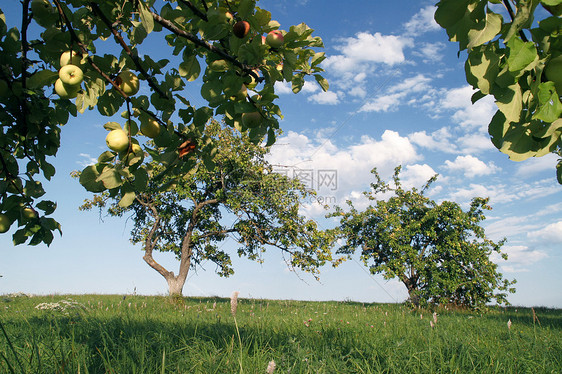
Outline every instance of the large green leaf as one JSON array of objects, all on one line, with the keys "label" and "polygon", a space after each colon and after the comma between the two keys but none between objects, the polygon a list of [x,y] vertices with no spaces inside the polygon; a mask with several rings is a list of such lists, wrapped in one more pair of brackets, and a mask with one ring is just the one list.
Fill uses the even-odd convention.
[{"label": "large green leaf", "polygon": [[95,165],[90,165],[85,168],[80,174],[79,183],[87,190],[91,192],[97,193],[101,192],[105,190],[105,188],[102,182],[98,180],[100,173]]},{"label": "large green leaf", "polygon": [[503,19],[501,15],[488,11],[486,15],[485,21],[478,23],[472,28],[468,31],[468,44],[467,48],[470,49],[483,44],[492,40],[500,33],[502,25]]}]

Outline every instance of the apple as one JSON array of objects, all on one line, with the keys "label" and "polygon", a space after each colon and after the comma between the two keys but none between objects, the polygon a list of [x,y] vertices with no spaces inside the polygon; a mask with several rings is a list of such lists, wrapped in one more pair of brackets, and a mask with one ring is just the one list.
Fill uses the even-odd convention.
[{"label": "apple", "polygon": [[143,121],[142,120],[141,125],[140,130],[142,134],[150,138],[154,138],[158,136],[159,135],[161,130],[160,125],[155,119],[151,118],[147,119],[149,120]]},{"label": "apple", "polygon": [[131,96],[136,94],[139,90],[140,86],[140,82],[137,76],[133,72],[126,70],[119,74],[115,81],[119,87],[127,96]]},{"label": "apple", "polygon": [[275,48],[279,48],[283,45],[284,41],[284,37],[281,31],[277,30],[272,30],[274,31],[269,32],[266,38],[266,42],[270,47]]},{"label": "apple", "polygon": [[83,70],[86,65],[84,58],[88,55],[83,55],[78,53],[74,51],[67,51],[62,54],[61,54],[59,62],[61,67],[68,65],[74,65],[79,67]]},{"label": "apple", "polygon": [[228,70],[229,66],[227,61],[225,60],[215,60],[209,63],[209,69],[216,72],[224,72]]},{"label": "apple", "polygon": [[68,99],[75,98],[80,90],[80,86],[78,85],[73,86],[64,84],[60,78],[55,82],[55,84],[54,89],[61,99]]},{"label": "apple", "polygon": [[248,34],[250,30],[250,24],[246,21],[239,21],[233,25],[233,32],[235,36],[239,38],[243,38],[248,35]]},{"label": "apple", "polygon": [[8,216],[2,213],[0,213],[0,233],[4,233],[8,231],[12,223],[8,217]]},{"label": "apple", "polygon": [[106,143],[109,148],[114,151],[119,152],[124,151],[128,148],[129,144],[129,140],[128,135],[125,131],[120,129],[116,129],[109,132],[109,133],[106,137]]},{"label": "apple", "polygon": [[554,82],[558,95],[562,97],[562,54],[548,61],[545,68],[545,75],[548,80]]},{"label": "apple", "polygon": [[28,221],[37,218],[37,214],[35,210],[29,207],[25,207],[22,211],[22,216],[25,221]]},{"label": "apple", "polygon": [[6,98],[10,96],[11,95],[11,91],[6,81],[2,79],[0,79],[0,98]]},{"label": "apple", "polygon": [[81,68],[75,65],[69,65],[62,66],[59,72],[59,79],[65,84],[71,86],[79,86],[83,79],[83,72]]},{"label": "apple", "polygon": [[243,84],[242,84],[240,89],[229,98],[234,101],[240,101],[245,99],[247,95],[247,87]]},{"label": "apple", "polygon": [[260,113],[256,111],[256,112],[243,113],[242,116],[242,123],[246,126],[250,128],[257,127],[261,124],[263,118],[262,117]]}]

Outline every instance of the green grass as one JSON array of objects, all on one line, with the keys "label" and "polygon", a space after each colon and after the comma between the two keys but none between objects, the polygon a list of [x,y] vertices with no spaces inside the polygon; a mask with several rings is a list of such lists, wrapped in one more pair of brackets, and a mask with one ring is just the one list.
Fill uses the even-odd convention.
[{"label": "green grass", "polygon": [[[0,297],[0,373],[265,373],[268,362],[274,360],[277,365],[277,373],[562,373],[562,310],[535,309],[539,321],[534,320],[530,308],[497,308],[485,313],[439,310],[436,327],[430,327],[431,311],[412,311],[404,305],[366,304],[350,302],[311,302],[256,300],[240,300],[236,317],[239,336],[230,309],[230,299],[200,298],[172,299],[163,297],[80,295],[75,296],[59,295],[39,297]],[[82,305],[64,310],[42,310],[35,308],[37,304],[57,302],[70,299]],[[508,319],[513,322],[510,330],[507,326]]]}]

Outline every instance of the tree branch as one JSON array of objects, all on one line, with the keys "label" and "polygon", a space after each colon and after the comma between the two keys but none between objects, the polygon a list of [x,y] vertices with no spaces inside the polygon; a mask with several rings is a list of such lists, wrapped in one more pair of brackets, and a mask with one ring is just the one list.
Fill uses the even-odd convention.
[{"label": "tree branch", "polygon": [[196,15],[200,18],[205,21],[208,21],[208,19],[205,13],[202,12],[198,9],[188,0],[179,0],[179,2],[186,6]]},{"label": "tree branch", "polygon": [[241,63],[233,56],[229,55],[229,54],[206,41],[202,40],[198,38],[194,35],[185,31],[180,29],[176,26],[170,21],[163,18],[159,15],[151,11],[151,13],[155,21],[173,33],[188,40],[194,44],[201,47],[206,49],[218,55],[224,59],[229,61],[241,69],[248,74],[255,76],[256,74],[252,71],[253,67],[249,65]]},{"label": "tree branch", "polygon": [[160,225],[161,218],[158,213],[157,209],[151,204],[147,202],[143,202],[137,197],[137,201],[150,210],[153,217],[154,217],[155,221],[145,241],[145,253],[143,259],[148,265],[154,269],[164,277],[167,281],[174,276],[173,272],[167,271],[164,267],[154,260],[152,255],[157,239],[153,240],[156,232]]},{"label": "tree branch", "polygon": [[70,21],[64,12],[60,4],[59,0],[53,0],[62,19],[69,31],[72,40],[75,44],[79,46],[81,53],[88,55],[87,60],[88,62],[94,69],[99,74],[108,82],[127,100],[129,100],[129,96],[123,91],[117,83],[97,66],[89,55],[88,50],[84,44],[80,40],[76,34],[74,30]]},{"label": "tree branch", "polygon": [[[504,5],[506,8],[509,14],[512,21],[515,19],[515,14],[511,5],[509,2],[509,0],[502,0]],[[522,30],[519,30],[519,34],[521,38],[524,42],[528,42],[529,41],[525,35]]]},{"label": "tree branch", "polygon": [[131,58],[137,69],[139,71],[143,74],[147,81],[150,87],[162,97],[166,99],[170,99],[170,97],[159,88],[154,79],[142,66],[139,59],[138,55],[135,54],[125,42],[124,40],[117,30],[113,26],[113,25],[101,10],[97,4],[93,2],[90,2],[90,6],[91,6],[95,14],[99,16],[103,23],[110,29],[116,40],[127,54]]}]

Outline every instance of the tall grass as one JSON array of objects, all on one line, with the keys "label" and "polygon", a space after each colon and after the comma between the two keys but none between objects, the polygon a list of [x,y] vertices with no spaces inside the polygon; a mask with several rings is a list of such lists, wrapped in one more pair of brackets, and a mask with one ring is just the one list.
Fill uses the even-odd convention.
[{"label": "tall grass", "polygon": [[[265,373],[271,360],[275,362],[275,373],[558,373],[562,370],[562,311],[549,309],[499,308],[484,314],[474,312],[439,310],[413,311],[402,305],[366,304],[347,302],[306,302],[238,299],[237,312],[232,314],[230,299],[212,298],[171,299],[163,297],[82,295],[78,296],[59,296],[0,298],[0,373],[240,373]],[[36,309],[36,305],[43,303],[60,303],[61,299],[75,303],[73,307]],[[508,319],[513,323],[507,328]]]}]

